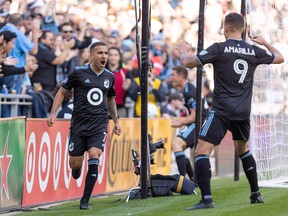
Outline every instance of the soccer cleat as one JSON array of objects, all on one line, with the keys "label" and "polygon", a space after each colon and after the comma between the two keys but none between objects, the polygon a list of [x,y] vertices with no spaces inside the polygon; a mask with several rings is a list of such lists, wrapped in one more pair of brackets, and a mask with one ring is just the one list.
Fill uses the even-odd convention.
[{"label": "soccer cleat", "polygon": [[88,205],[88,203],[86,199],[81,199],[80,204],[80,209],[83,210],[88,210],[92,208]]},{"label": "soccer cleat", "polygon": [[80,177],[81,173],[82,164],[81,167],[77,170],[72,169],[72,175],[74,179],[78,179]]},{"label": "soccer cleat", "polygon": [[193,210],[202,209],[215,208],[214,202],[213,201],[209,203],[205,203],[201,200],[199,203],[191,207],[186,209],[187,210]]},{"label": "soccer cleat", "polygon": [[260,203],[264,203],[264,201],[259,191],[255,193],[250,196],[251,204]]}]

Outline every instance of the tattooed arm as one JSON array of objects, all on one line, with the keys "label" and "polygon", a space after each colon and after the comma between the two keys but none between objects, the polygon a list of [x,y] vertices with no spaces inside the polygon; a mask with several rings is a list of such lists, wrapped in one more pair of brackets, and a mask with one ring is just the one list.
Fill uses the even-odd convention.
[{"label": "tattooed arm", "polygon": [[117,108],[116,104],[115,97],[108,97],[107,100],[107,107],[112,119],[114,123],[114,132],[116,135],[120,135],[122,131],[121,130],[117,113]]}]

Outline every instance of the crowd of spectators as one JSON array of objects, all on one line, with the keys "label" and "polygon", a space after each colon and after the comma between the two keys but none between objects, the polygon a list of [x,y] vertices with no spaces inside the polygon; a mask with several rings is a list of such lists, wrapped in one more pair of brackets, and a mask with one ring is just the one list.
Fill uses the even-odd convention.
[{"label": "crowd of spectators", "polygon": [[[105,41],[110,48],[107,68],[116,74],[116,92],[120,95],[116,99],[121,117],[130,117],[139,115],[139,110],[135,109],[132,115],[127,110],[128,105],[139,104],[139,75],[136,48],[136,28],[135,7],[139,8],[138,1],[136,6],[132,0],[0,0],[0,13],[1,31],[8,30],[16,33],[15,47],[8,55],[17,59],[15,67],[24,67],[30,60],[38,63],[38,68],[25,73],[11,76],[6,75],[0,78],[0,88],[5,84],[11,92],[33,95],[33,102],[45,99],[46,103],[43,112],[37,115],[38,106],[33,108],[34,117],[47,117],[50,99],[53,95],[54,88],[66,78],[73,70],[75,66],[89,63],[89,44],[98,41]],[[190,43],[193,48],[197,49],[199,1],[183,0],[151,0],[151,27],[149,57],[151,62],[151,71],[149,79],[149,99],[153,104],[149,104],[150,116],[161,116],[161,108],[172,101],[178,91],[170,86],[169,79],[172,67],[180,65],[180,57],[175,47],[178,40],[184,40]],[[205,13],[205,47],[224,38],[222,32],[223,16],[231,11],[240,12],[241,0],[208,0]],[[271,1],[270,14],[275,15],[273,19],[282,24],[283,31],[277,33],[276,41],[287,40],[282,36],[287,35],[287,17],[280,17],[278,13],[287,14],[288,4],[283,1]],[[203,79],[203,85],[211,100],[211,91],[213,87],[213,78],[212,68],[208,65],[205,69],[206,75]],[[259,1],[253,0],[251,7],[255,12],[253,16],[258,15],[262,5]],[[189,70],[189,80],[195,84],[195,70]],[[2,108],[1,118],[9,116],[9,110],[5,113]],[[140,18],[141,10],[136,10]],[[141,22],[138,31],[141,33]],[[172,93],[174,97],[169,98]]]}]

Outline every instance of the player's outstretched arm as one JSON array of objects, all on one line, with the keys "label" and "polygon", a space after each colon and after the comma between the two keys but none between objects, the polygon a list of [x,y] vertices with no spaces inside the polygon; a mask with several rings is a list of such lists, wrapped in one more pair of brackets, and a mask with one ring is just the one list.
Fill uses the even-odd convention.
[{"label": "player's outstretched arm", "polygon": [[179,53],[180,53],[181,57],[181,62],[185,68],[186,67],[189,68],[193,68],[201,65],[196,56],[193,52],[192,54],[191,46],[186,42],[179,42],[176,48]]},{"label": "player's outstretched arm", "polygon": [[68,92],[67,90],[62,87],[58,90],[58,91],[54,99],[52,107],[50,113],[49,117],[47,119],[47,124],[49,127],[53,126],[54,121],[56,117],[56,113],[63,101],[65,96]]},{"label": "player's outstretched arm", "polygon": [[120,135],[122,131],[120,126],[118,117],[117,112],[117,108],[116,104],[115,97],[108,97],[107,100],[107,107],[112,119],[114,123],[114,132],[116,135]]},{"label": "player's outstretched arm", "polygon": [[260,45],[263,45],[264,46],[271,52],[275,55],[275,60],[274,58],[273,64],[280,64],[284,62],[284,58],[280,51],[271,44],[266,41],[262,36],[254,36],[250,39],[254,42]]}]

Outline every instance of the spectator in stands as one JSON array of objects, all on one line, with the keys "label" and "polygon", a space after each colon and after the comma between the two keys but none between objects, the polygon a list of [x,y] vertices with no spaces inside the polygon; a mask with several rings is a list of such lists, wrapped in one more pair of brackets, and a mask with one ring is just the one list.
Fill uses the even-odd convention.
[{"label": "spectator in stands", "polygon": [[[33,24],[32,33],[32,43],[20,30],[21,18],[21,14],[15,13],[8,16],[8,21],[6,25],[1,28],[1,31],[8,30],[15,33],[17,36],[15,40],[15,46],[8,55],[19,60],[17,62],[14,67],[24,67],[26,64],[26,54],[28,53],[36,55],[38,51],[38,36],[40,29],[40,23],[35,21]],[[2,77],[0,79],[0,87],[3,83],[7,83],[7,87],[10,92],[14,91],[19,94],[22,93],[22,85],[24,80],[29,78],[27,73],[19,74],[10,76]],[[10,105],[5,105],[2,110],[2,114],[6,117],[10,116]],[[18,114],[21,115],[21,113]]]},{"label": "spectator in stands", "polygon": [[92,36],[92,43],[99,41],[104,41],[105,39],[105,35],[104,31],[101,27],[97,26],[93,27],[92,27],[90,31]]},{"label": "spectator in stands", "polygon": [[28,35],[32,30],[33,19],[31,14],[27,12],[23,13],[22,16],[21,27],[22,27],[25,34],[26,35]]},{"label": "spectator in stands", "polygon": [[110,35],[109,36],[114,38],[115,40],[116,38],[117,44],[113,46],[116,46],[120,48],[121,46],[121,42],[122,40],[119,30],[113,29],[110,31]]},{"label": "spectator in stands", "polygon": [[254,73],[258,64],[279,64],[285,62],[282,54],[262,37],[255,35],[251,40],[259,45],[263,45],[266,49],[247,43],[242,39],[242,35],[244,28],[244,19],[239,13],[230,13],[225,17],[224,28],[225,42],[215,43],[196,55],[191,53],[191,47],[186,43],[178,43],[178,49],[184,66],[191,68],[209,63],[213,64],[215,85],[213,98],[212,107],[200,131],[198,144],[195,151],[195,164],[198,183],[202,196],[202,200],[197,204],[186,210],[204,209],[215,207],[212,197],[210,181],[211,179],[211,167],[209,157],[215,146],[219,145],[228,130],[230,130],[232,134],[236,151],[242,162],[243,168],[250,185],[251,194],[250,199],[252,204],[264,202],[259,190],[257,175],[257,171],[255,159],[249,150],[248,145],[250,130],[250,120],[253,80]]},{"label": "spectator in stands", "polygon": [[113,36],[108,36],[107,39],[107,44],[109,48],[112,47],[119,47],[118,44],[117,38]]},{"label": "spectator in stands", "polygon": [[[29,53],[35,55],[37,54],[38,50],[38,37],[40,30],[40,23],[36,21],[33,23],[32,34],[32,42],[28,40],[28,38],[20,31],[19,30],[22,18],[20,13],[16,13],[9,15],[8,22],[1,30],[1,31],[8,30],[14,32],[17,36],[15,40],[15,46],[8,55],[18,59],[18,61],[15,66],[16,67],[24,67],[26,64],[26,54]],[[13,75],[15,76],[10,76],[6,78],[2,78],[2,80],[0,80],[0,84],[4,82],[8,83],[8,89],[10,90],[14,89],[18,94],[22,92],[23,75]]]},{"label": "spectator in stands", "polygon": [[136,38],[136,27],[134,26],[131,30],[128,36],[127,36],[122,40],[121,45],[121,50],[124,52],[131,51],[133,46],[135,46]]},{"label": "spectator in stands", "polygon": [[34,73],[31,78],[32,83],[40,83],[42,87],[42,89],[47,91],[52,92],[56,86],[57,82],[56,81],[56,66],[59,65],[63,64],[71,49],[75,44],[75,40],[71,39],[69,42],[65,42],[65,46],[61,54],[57,56],[55,54],[53,48],[54,41],[55,37],[52,31],[43,31],[41,36],[39,39],[39,45],[38,52],[36,56],[38,63],[39,67],[38,68]]},{"label": "spectator in stands", "polygon": [[[10,52],[14,47],[15,42],[16,34],[10,31],[6,30],[7,31],[1,31],[0,34],[1,39],[0,48],[0,52],[3,53],[1,58],[3,58],[3,62],[1,64],[2,72],[3,76],[8,76],[17,74],[21,74],[27,72],[33,72],[37,69],[38,65],[37,63],[33,62],[27,62],[27,64],[23,67],[18,68],[14,67],[15,63],[17,60],[10,57],[6,58],[5,58]],[[8,83],[3,83],[7,86]]]},{"label": "spectator in stands", "polygon": [[68,76],[67,80],[63,82],[61,87],[56,95],[49,117],[47,121],[48,126],[52,126],[56,116],[57,111],[62,103],[65,95],[74,88],[74,108],[71,121],[72,123],[70,128],[69,151],[70,158],[69,163],[72,170],[72,175],[74,179],[78,179],[81,174],[81,168],[83,161],[85,152],[88,151],[89,156],[88,165],[88,171],[86,176],[84,192],[80,202],[80,209],[85,210],[91,209],[88,203],[98,176],[98,169],[100,156],[104,150],[105,142],[107,136],[108,116],[108,111],[114,123],[113,132],[117,135],[121,135],[121,130],[118,118],[115,99],[116,93],[114,89],[114,75],[109,71],[105,69],[108,58],[108,46],[103,42],[95,42],[90,47],[90,54],[91,64],[78,67]]},{"label": "spectator in stands", "polygon": [[[148,113],[149,117],[160,117],[161,113],[160,104],[165,101],[166,93],[166,89],[160,79],[154,77],[156,76],[151,72],[149,72],[148,75]],[[140,118],[141,114],[141,106],[140,81],[139,76],[134,78],[133,77],[131,85],[129,89],[129,95],[131,99],[135,101],[135,116]]]},{"label": "spectator in stands", "polygon": [[0,29],[7,24],[7,21],[9,13],[4,9],[0,9]]},{"label": "spectator in stands", "polygon": [[182,116],[182,114],[184,107],[183,101],[183,97],[180,93],[176,92],[178,93],[173,93],[169,95],[167,103],[162,104],[161,107],[161,113],[162,117],[178,117]]},{"label": "spectator in stands", "polygon": [[10,7],[11,7],[12,0],[0,0],[0,9],[3,9],[8,12],[10,11]]},{"label": "spectator in stands", "polygon": [[86,48],[90,45],[92,40],[90,36],[84,36],[84,37],[83,41],[78,40],[76,36],[77,35],[73,35],[73,29],[72,25],[68,22],[66,22],[59,26],[60,33],[64,41],[66,40],[67,41],[71,40],[72,38],[75,40],[75,44],[72,50],[74,52],[74,56],[69,59],[62,64],[62,69],[65,77],[71,73],[74,70],[75,66],[79,65],[79,58],[76,56],[79,54],[79,50]]},{"label": "spectator in stands", "polygon": [[126,81],[126,74],[127,70],[123,67],[122,56],[120,49],[117,47],[110,47],[108,53],[108,61],[105,68],[114,73],[115,77],[115,85],[114,83],[116,93],[116,97],[115,97],[117,108],[117,112],[120,118],[121,117],[127,117],[127,111],[125,107],[125,101],[126,91],[128,90],[129,86]]},{"label": "spectator in stands", "polygon": [[79,60],[79,65],[83,65],[88,64],[90,59],[90,55],[89,48],[85,48],[81,50],[80,49]]},{"label": "spectator in stands", "polygon": [[159,75],[159,79],[163,81],[166,81],[170,77],[172,70],[172,59],[167,49],[164,49],[162,52],[161,58],[162,64],[163,66],[161,71]]}]

